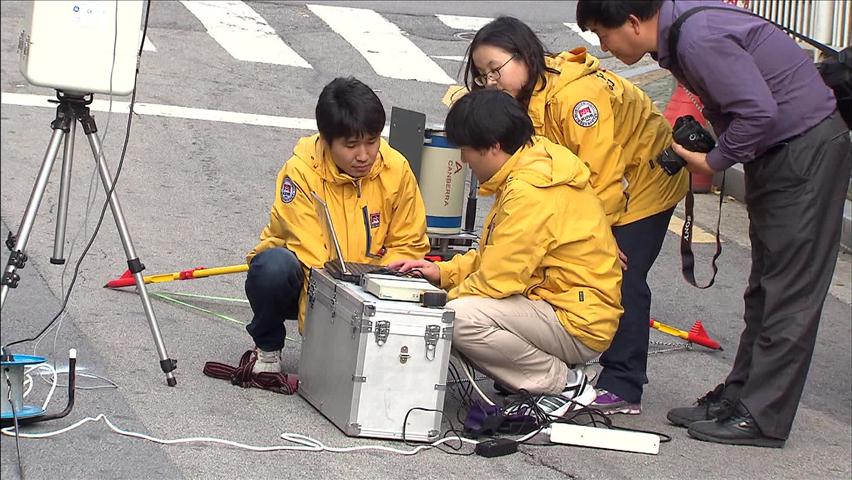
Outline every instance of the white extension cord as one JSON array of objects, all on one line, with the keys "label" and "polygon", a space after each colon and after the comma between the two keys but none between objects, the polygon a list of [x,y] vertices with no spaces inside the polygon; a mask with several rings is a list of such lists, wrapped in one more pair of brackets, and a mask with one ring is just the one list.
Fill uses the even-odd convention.
[{"label": "white extension cord", "polygon": [[551,442],[562,444],[648,454],[659,454],[660,437],[655,434],[617,429],[601,428],[561,423],[555,423],[550,426],[549,433]]}]

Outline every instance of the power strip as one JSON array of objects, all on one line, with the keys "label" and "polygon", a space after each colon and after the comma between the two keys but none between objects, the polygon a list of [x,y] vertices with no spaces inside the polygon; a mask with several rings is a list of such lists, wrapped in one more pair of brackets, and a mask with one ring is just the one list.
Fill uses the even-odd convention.
[{"label": "power strip", "polygon": [[654,434],[614,429],[592,427],[560,423],[554,423],[550,428],[550,438],[551,442],[569,445],[598,448],[656,455],[659,451],[660,437]]}]

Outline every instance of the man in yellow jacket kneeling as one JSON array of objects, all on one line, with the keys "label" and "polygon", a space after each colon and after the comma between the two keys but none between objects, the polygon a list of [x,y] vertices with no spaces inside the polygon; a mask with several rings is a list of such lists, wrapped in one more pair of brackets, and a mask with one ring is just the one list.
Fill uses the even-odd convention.
[{"label": "man in yellow jacket kneeling", "polygon": [[524,108],[508,94],[491,89],[472,92],[456,102],[448,114],[445,126],[448,138],[460,147],[462,160],[468,164],[480,182],[479,194],[496,196],[493,206],[485,221],[478,248],[445,262],[431,263],[422,259],[396,262],[389,265],[402,271],[414,270],[448,291],[448,306],[457,312],[452,340],[454,349],[503,386],[540,395],[537,405],[545,414],[561,415],[577,406],[592,403],[596,394],[579,365],[598,356],[610,345],[622,313],[620,293],[621,274],[615,241],[601,203],[589,183],[590,171],[571,151],[534,134],[533,126]]},{"label": "man in yellow jacket kneeling", "polygon": [[277,177],[275,198],[268,223],[260,235],[260,242],[247,256],[249,267],[245,287],[254,315],[246,328],[257,346],[258,358],[253,368],[254,373],[281,372],[281,353],[286,334],[284,319],[299,318],[299,332],[303,330],[308,279],[312,267],[321,267],[332,258],[329,239],[323,238],[323,227],[312,197],[315,193],[328,205],[344,261],[385,265],[395,260],[423,256],[429,251],[424,204],[415,178],[404,156],[389,146],[380,136],[385,124],[385,111],[379,99],[370,87],[351,77],[334,79],[321,91],[316,108],[316,119],[319,133],[299,140],[290,159],[283,165]]}]

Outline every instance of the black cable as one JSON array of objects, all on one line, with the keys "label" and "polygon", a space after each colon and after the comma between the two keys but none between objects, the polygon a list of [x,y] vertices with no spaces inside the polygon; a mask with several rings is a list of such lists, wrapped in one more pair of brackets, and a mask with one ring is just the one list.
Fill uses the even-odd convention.
[{"label": "black cable", "polygon": [[[72,291],[77,279],[80,266],[94,242],[98,234],[104,218],[107,207],[119,180],[124,162],[130,134],[136,96],[136,87],[135,87],[139,72],[139,63],[138,60],[134,78],[134,86],[129,107],[128,118],[125,137],[119,162],[117,167],[115,176],[112,180],[112,186],[107,193],[99,218],[92,235],[77,262],[76,262],[73,275],[61,307],[59,311],[47,325],[34,337],[15,341],[4,345],[4,348],[23,343],[37,340],[53,325],[66,309]],[[144,39],[147,31],[151,1],[146,1],[146,7],[143,30],[143,37],[138,54],[137,59],[141,59],[144,43]]]},{"label": "black cable", "polygon": [[660,437],[660,443],[665,443],[669,442],[673,439],[670,435],[655,431],[651,430],[647,430],[637,429],[625,427],[612,426],[609,428],[616,430],[620,430],[632,432],[645,433],[655,435]]},{"label": "black cable", "polygon": [[[454,433],[459,440],[459,446],[454,446],[448,443],[443,444],[455,451],[446,450],[440,447],[443,445],[426,445],[426,449],[435,448],[447,454],[465,456],[471,455],[475,452],[463,453],[458,453],[464,446],[464,442],[460,439],[462,437],[453,424],[451,419],[446,419],[450,425],[450,429],[446,431],[441,438],[447,438],[447,433],[451,432]],[[422,411],[439,413],[443,419],[443,412],[440,410],[421,407],[414,407],[409,409],[404,417],[402,428],[402,440],[406,446],[417,447],[422,446],[410,443],[406,437],[406,427],[409,416],[413,411]]]},{"label": "black cable", "polygon": [[[449,373],[452,378],[454,388],[450,388],[450,392],[453,397],[458,399],[459,404],[456,410],[456,420],[463,425],[464,421],[461,417],[462,408],[465,407],[468,411],[474,405],[473,392],[473,386],[464,384],[458,369],[454,363],[450,362],[449,365]],[[459,390],[458,396],[456,395],[455,389]]]}]

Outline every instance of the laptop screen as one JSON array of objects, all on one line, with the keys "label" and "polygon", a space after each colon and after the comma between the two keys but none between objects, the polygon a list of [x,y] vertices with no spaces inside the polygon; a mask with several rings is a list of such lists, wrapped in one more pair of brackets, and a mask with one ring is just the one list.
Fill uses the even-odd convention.
[{"label": "laptop screen", "polygon": [[315,208],[320,220],[326,240],[326,243],[329,250],[332,262],[337,265],[341,272],[348,273],[343,257],[342,251],[334,227],[330,211],[325,201],[314,192],[312,192]]}]

